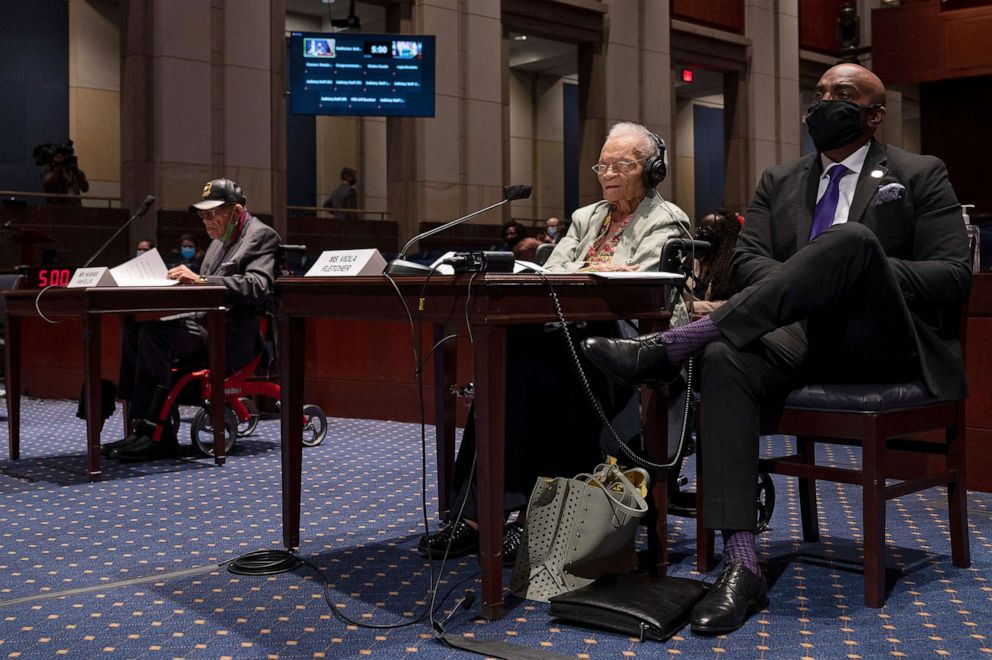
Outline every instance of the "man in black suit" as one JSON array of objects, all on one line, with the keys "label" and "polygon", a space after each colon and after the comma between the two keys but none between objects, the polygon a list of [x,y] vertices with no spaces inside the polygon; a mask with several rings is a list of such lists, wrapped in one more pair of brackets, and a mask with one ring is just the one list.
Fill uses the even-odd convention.
[{"label": "man in black suit", "polygon": [[[222,178],[210,181],[205,185],[200,200],[189,207],[191,211],[198,213],[212,242],[208,248],[198,274],[182,264],[168,270],[168,277],[182,285],[217,285],[226,287],[230,306],[225,318],[227,370],[233,372],[253,359],[259,348],[258,310],[272,298],[279,238],[275,231],[247,211],[247,200],[240,186],[232,180]],[[146,418],[157,416],[155,393],[157,389],[170,387],[172,361],[204,351],[206,342],[205,313],[190,313],[152,322],[131,324],[123,340],[120,382],[120,395],[129,398],[128,416],[134,432],[123,440],[106,444],[101,448],[106,455],[125,461],[154,460],[178,455],[178,445],[174,429],[167,429],[159,441],[153,441]]]},{"label": "man in black suit", "polygon": [[958,330],[959,310],[971,286],[968,244],[961,211],[942,161],[878,143],[872,137],[885,115],[885,90],[880,80],[866,68],[844,63],[828,70],[817,84],[815,100],[806,113],[806,123],[818,153],[765,170],[748,210],[732,264],[731,277],[738,292],[712,314],[680,328],[631,340],[590,338],[582,347],[588,358],[615,380],[628,384],[670,381],[687,358],[702,354],[701,388],[705,402],[701,420],[704,491],[703,512],[706,528],[722,530],[724,570],[711,592],[692,610],[692,630],[706,634],[731,632],[767,603],[767,587],[757,562],[755,546],[759,420],[762,410],[780,408],[789,389],[810,382],[893,382],[921,380],[933,395],[947,400],[967,396]]}]

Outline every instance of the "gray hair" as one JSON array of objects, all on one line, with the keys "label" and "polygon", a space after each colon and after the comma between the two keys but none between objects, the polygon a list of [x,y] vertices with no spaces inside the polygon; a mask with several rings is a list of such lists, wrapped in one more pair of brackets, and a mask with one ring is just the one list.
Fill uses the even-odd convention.
[{"label": "gray hair", "polygon": [[660,154],[660,150],[654,134],[643,125],[631,122],[622,121],[614,124],[610,129],[607,136],[606,141],[623,137],[633,137],[636,141],[634,149],[638,156],[646,159]]}]

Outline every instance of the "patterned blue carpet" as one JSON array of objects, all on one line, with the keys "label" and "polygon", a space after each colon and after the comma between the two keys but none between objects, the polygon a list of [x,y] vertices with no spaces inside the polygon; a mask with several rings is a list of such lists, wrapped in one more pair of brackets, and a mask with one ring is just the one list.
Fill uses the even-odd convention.
[{"label": "patterned blue carpet", "polygon": [[[84,425],[74,417],[74,402],[22,400],[22,460],[0,463],[0,657],[150,657],[307,658],[359,656],[441,658],[465,655],[434,640],[427,623],[391,630],[372,630],[340,623],[327,609],[319,582],[308,569],[265,577],[238,576],[217,565],[254,549],[281,547],[281,498],[278,422],[262,421],[253,437],[240,439],[224,468],[194,456],[133,466],[106,461],[103,482],[85,482]],[[992,657],[992,495],[972,492],[970,502],[973,567],[959,570],[951,565],[943,491],[935,489],[889,503],[888,563],[893,584],[885,609],[864,608],[860,567],[860,489],[824,483],[820,490],[822,543],[802,543],[795,483],[776,478],[778,502],[770,531],[758,538],[764,568],[771,581],[771,606],[734,635],[700,638],[685,630],[665,644],[640,642],[622,635],[583,630],[555,623],[543,603],[516,602],[500,622],[478,619],[477,608],[456,611],[447,627],[455,633],[505,641],[580,658],[691,656],[818,658],[918,657],[927,656]],[[324,444],[304,451],[301,554],[322,568],[331,584],[331,599],[342,613],[369,623],[389,623],[425,609],[430,569],[414,550],[422,529],[419,426],[332,418]],[[449,562],[439,588],[444,616],[467,587],[479,591],[477,561],[471,556]],[[674,575],[693,576],[694,520],[671,517]],[[857,451],[834,447],[823,454],[838,465],[858,462]],[[432,455],[427,486],[431,521],[437,517]],[[122,425],[116,415],[106,426],[104,441],[112,440]],[[787,441],[780,437],[767,439],[769,449]],[[5,420],[0,440],[6,446]]]}]

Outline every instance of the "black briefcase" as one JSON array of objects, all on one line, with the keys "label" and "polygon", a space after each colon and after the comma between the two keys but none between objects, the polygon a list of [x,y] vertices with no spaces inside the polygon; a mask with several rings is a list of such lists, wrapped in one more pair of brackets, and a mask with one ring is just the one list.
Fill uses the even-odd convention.
[{"label": "black briefcase", "polygon": [[641,638],[665,641],[686,625],[693,607],[708,592],[708,586],[701,581],[667,576],[655,577],[633,574],[603,576],[590,585],[550,598],[550,615],[562,622],[624,633]]}]

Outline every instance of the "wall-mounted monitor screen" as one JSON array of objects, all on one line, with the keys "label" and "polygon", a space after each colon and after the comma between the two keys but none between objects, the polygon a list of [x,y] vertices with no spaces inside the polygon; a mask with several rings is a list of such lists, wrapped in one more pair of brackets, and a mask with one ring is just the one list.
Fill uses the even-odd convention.
[{"label": "wall-mounted monitor screen", "polygon": [[290,84],[292,112],[298,114],[368,116],[408,116],[431,117],[435,116],[435,36],[416,35],[292,32],[290,36]]}]

